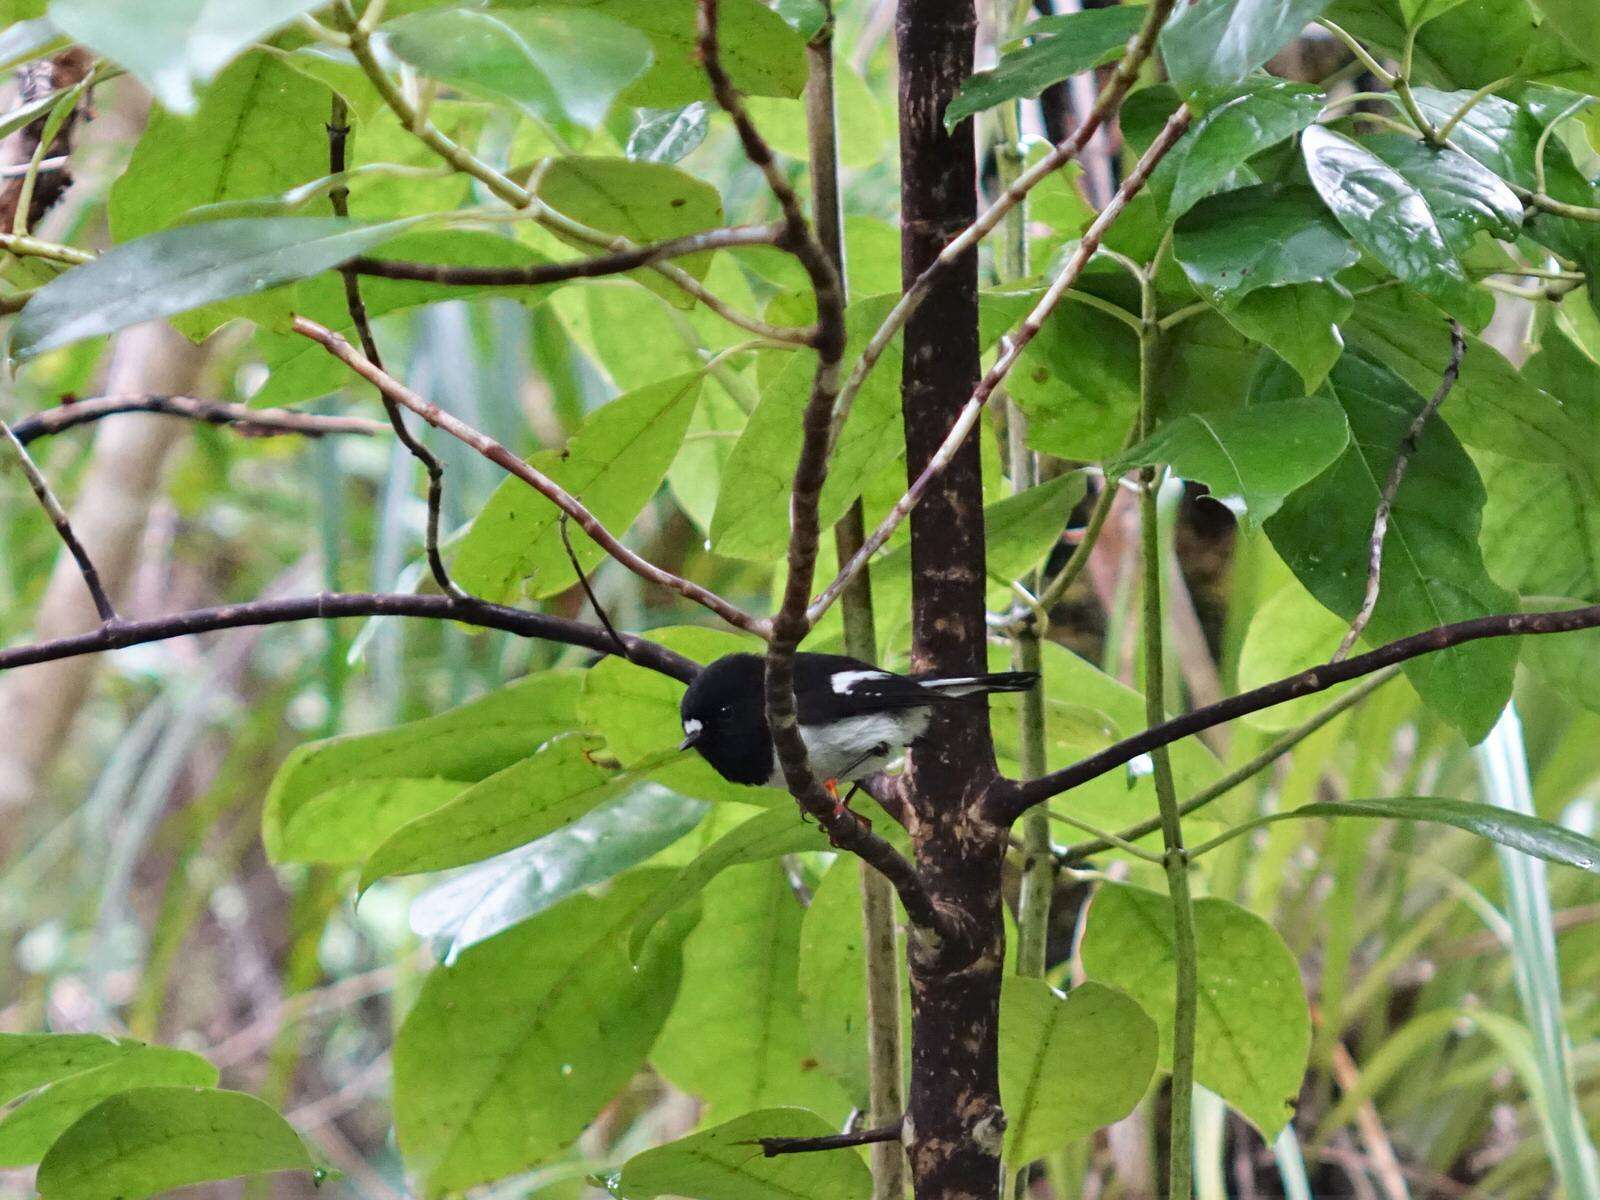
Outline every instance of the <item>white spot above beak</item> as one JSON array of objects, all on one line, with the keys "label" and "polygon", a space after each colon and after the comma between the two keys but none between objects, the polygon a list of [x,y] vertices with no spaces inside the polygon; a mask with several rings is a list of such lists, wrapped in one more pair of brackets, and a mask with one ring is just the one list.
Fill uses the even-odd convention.
[{"label": "white spot above beak", "polygon": [[682,725],[685,735],[689,737],[694,737],[700,734],[703,728],[703,723],[698,719],[690,718],[683,721]]}]

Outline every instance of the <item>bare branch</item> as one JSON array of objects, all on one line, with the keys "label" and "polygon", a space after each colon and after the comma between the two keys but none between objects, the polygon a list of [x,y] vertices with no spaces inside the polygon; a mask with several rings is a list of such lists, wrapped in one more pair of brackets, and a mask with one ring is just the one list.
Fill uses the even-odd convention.
[{"label": "bare branch", "polygon": [[976,424],[984,406],[1097,251],[1107,231],[1143,187],[1151,173],[1187,129],[1192,116],[1186,104],[1175,112],[1112,199],[1085,232],[1076,250],[1014,335],[1007,339],[995,363],[982,378],[943,442],[905,493],[848,563],[811,604],[806,616],[813,622],[820,618],[856,574],[885,543],[951,461]]},{"label": "bare branch", "polygon": [[[454,621],[532,638],[583,647],[602,655],[616,653],[618,647],[606,630],[564,618],[473,600],[463,601],[451,596],[378,593],[335,593],[306,597],[266,600],[187,611],[148,620],[118,622],[78,635],[0,650],[0,671],[225,629],[338,618],[388,616]],[[634,635],[621,635],[630,662],[687,683],[699,672],[699,665],[678,653]]]},{"label": "bare branch", "polygon": [[1427,424],[1451,392],[1459,376],[1466,350],[1465,334],[1459,322],[1451,320],[1451,356],[1435,392],[1416,415],[1403,438],[1380,494],[1370,541],[1369,565],[1364,601],[1330,662],[1337,662],[1346,657],[1369,624],[1380,596],[1382,558],[1390,516],[1409,464]]},{"label": "bare branch", "polygon": [[72,528],[69,518],[29,455],[23,443],[7,423],[0,419],[0,433],[10,445],[35,496],[75,561],[101,621],[109,626],[118,621],[117,613],[102,583],[97,568]]},{"label": "bare branch", "polygon": [[554,481],[491,438],[418,395],[357,352],[343,337],[303,316],[294,317],[293,330],[320,345],[380,390],[384,395],[461,441],[550,499],[612,557],[649,582],[665,587],[703,606],[737,628],[766,639],[770,623],[750,615],[713,592],[662,569],[623,545],[586,507]]},{"label": "bare branch", "polygon": [[1337,663],[1323,664],[1175,717],[1050,774],[1020,783],[1010,781],[994,790],[996,819],[1008,824],[1028,808],[1100,776],[1152,750],[1232,720],[1372,674],[1411,659],[1480,640],[1512,636],[1545,635],[1600,628],[1600,606],[1596,605],[1552,612],[1496,614],[1432,628]]},{"label": "bare branch", "polygon": [[757,1139],[755,1143],[761,1146],[764,1158],[790,1154],[826,1151],[901,1140],[903,1122],[898,1121],[893,1124],[845,1133],[813,1137],[773,1137]]},{"label": "bare branch", "polygon": [[284,409],[252,409],[247,406],[185,396],[129,394],[67,400],[57,406],[18,421],[11,430],[23,444],[114,415],[129,413],[157,414],[220,426],[230,426],[244,436],[298,435],[310,438],[341,434],[372,436],[388,432],[387,424],[358,417],[313,415]]}]

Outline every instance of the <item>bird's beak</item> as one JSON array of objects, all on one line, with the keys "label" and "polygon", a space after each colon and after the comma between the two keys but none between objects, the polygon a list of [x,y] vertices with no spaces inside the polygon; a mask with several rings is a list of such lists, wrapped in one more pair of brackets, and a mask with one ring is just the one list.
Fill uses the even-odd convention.
[{"label": "bird's beak", "polygon": [[692,747],[700,740],[701,732],[697,731],[686,736],[680,743],[678,747],[678,751],[683,751]]}]

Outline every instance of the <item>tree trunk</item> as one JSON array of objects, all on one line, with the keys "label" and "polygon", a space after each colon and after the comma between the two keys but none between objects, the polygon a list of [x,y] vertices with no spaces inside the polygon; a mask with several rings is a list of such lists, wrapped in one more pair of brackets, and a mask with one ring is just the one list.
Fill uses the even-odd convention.
[{"label": "tree trunk", "polygon": [[[913,1005],[912,1080],[905,1137],[918,1200],[991,1200],[999,1193],[999,1156],[1004,1124],[998,1088],[998,1014],[1003,944],[1000,877],[1006,832],[982,818],[982,799],[996,775],[986,711],[964,704],[938,714],[924,746],[913,754],[907,779],[908,818],[919,869],[934,902],[957,922],[958,933],[938,943],[914,936],[909,954]],[[942,123],[944,108],[972,67],[976,17],[972,0],[900,0],[897,23],[902,187],[902,277],[908,286],[976,213],[976,183],[972,121],[947,134]],[[962,673],[984,670],[986,656],[984,543],[978,438],[972,437],[911,515],[914,669]],[[906,326],[902,383],[908,478],[915,478],[944,439],[979,378],[977,259],[973,253],[942,278]]]}]

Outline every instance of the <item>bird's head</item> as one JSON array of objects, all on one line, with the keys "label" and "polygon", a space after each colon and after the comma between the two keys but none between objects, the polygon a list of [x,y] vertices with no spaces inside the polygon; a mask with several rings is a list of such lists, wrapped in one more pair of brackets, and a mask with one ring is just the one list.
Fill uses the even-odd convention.
[{"label": "bird's head", "polygon": [[762,733],[764,662],[754,654],[731,654],[718,659],[705,667],[688,687],[681,701],[680,714],[684,736],[680,749],[694,748],[715,764],[719,758],[719,751],[725,752],[739,742],[755,739],[764,744]]}]

